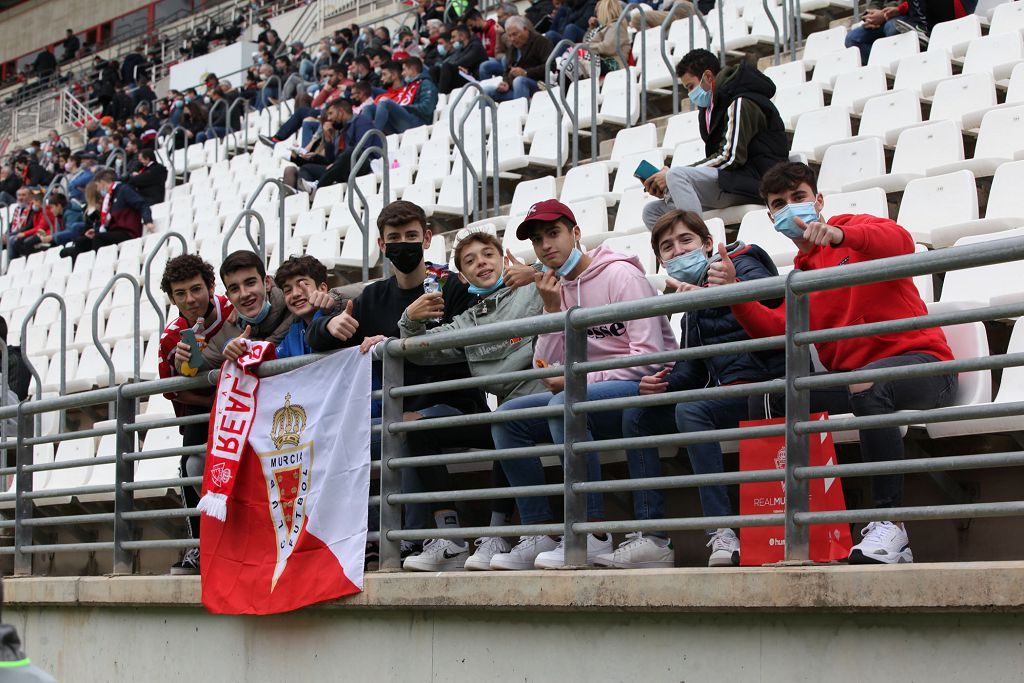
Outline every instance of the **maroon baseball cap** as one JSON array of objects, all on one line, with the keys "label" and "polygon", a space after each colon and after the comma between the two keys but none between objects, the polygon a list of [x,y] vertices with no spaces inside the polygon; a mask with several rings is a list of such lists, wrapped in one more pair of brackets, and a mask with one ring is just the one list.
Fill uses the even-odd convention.
[{"label": "maroon baseball cap", "polygon": [[521,240],[528,240],[534,227],[533,223],[542,222],[554,222],[561,218],[565,218],[575,226],[577,222],[573,213],[566,205],[555,199],[550,199],[533,204],[528,211],[526,216],[517,228],[516,233],[517,238]]}]

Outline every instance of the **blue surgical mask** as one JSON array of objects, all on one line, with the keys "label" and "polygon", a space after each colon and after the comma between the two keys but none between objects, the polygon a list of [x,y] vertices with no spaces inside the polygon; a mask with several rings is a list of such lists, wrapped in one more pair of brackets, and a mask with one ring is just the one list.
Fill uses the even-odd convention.
[{"label": "blue surgical mask", "polygon": [[402,80],[404,84],[409,84],[413,83],[416,79],[416,77],[403,77]]},{"label": "blue surgical mask", "polygon": [[577,266],[583,254],[579,248],[574,246],[565,262],[555,270],[556,274],[560,277],[567,277],[572,270]]},{"label": "blue surgical mask", "polygon": [[255,317],[250,318],[241,313],[241,311],[238,312],[238,318],[242,321],[250,325],[256,325],[265,320],[271,309],[271,304],[269,299],[265,299],[264,303],[259,313]]},{"label": "blue surgical mask", "polygon": [[700,108],[707,108],[711,105],[712,99],[711,91],[705,89],[699,84],[689,92],[689,99],[694,105]]},{"label": "blue surgical mask", "polygon": [[489,287],[482,287],[471,284],[468,287],[468,291],[472,294],[479,296],[487,296],[493,293],[499,289],[504,285],[504,270],[503,270],[497,281]]},{"label": "blue surgical mask", "polygon": [[338,47],[336,46],[331,46],[330,48],[330,52],[336,54],[338,51]]},{"label": "blue surgical mask", "polygon": [[775,212],[773,216],[774,227],[776,231],[792,239],[803,239],[804,231],[796,223],[794,219],[799,218],[806,224],[819,220],[818,212],[813,202],[804,202],[789,204]]},{"label": "blue surgical mask", "polygon": [[446,56],[447,52],[447,49],[445,45],[441,44],[440,43],[437,47],[437,51],[440,56]]},{"label": "blue surgical mask", "polygon": [[191,101],[191,97],[189,96],[184,96],[183,100],[185,104],[189,104]]},{"label": "blue surgical mask", "polygon": [[699,285],[709,266],[708,258],[702,247],[675,257],[665,263],[665,269],[669,276],[679,281],[694,285]]},{"label": "blue surgical mask", "polygon": [[452,47],[456,50],[460,50],[463,46],[462,42],[460,41],[456,41],[452,43]]}]

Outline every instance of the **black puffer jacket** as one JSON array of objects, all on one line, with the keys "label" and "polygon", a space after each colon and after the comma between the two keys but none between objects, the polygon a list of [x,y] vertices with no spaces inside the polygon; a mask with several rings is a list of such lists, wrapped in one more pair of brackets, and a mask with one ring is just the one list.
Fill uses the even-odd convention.
[{"label": "black puffer jacket", "polygon": [[[690,390],[707,386],[726,385],[741,382],[756,382],[785,376],[785,363],[783,351],[766,351],[762,352],[721,355],[699,360],[678,362],[666,378],[670,391]],[[686,314],[680,348],[687,348],[750,339],[728,307],[720,307],[700,310]],[[778,275],[778,271],[768,255],[758,246],[735,242],[727,248],[735,268],[738,281],[746,281]],[[774,307],[782,302],[777,300],[765,303]],[[716,253],[710,260],[714,262],[721,259]]]}]

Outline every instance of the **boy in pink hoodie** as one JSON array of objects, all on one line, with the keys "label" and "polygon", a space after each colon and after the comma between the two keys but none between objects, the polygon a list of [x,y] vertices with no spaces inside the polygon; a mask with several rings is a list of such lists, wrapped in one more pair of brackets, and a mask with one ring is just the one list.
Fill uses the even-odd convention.
[{"label": "boy in pink hoodie", "polygon": [[[638,259],[601,247],[585,254],[579,247],[580,229],[570,209],[556,200],[546,200],[533,205],[517,231],[518,238],[531,240],[544,272],[536,273],[535,280],[546,313],[557,313],[578,306],[592,307],[656,296]],[[678,345],[665,316],[598,325],[587,330],[589,361],[676,349]],[[546,442],[563,443],[564,427],[562,415],[548,419],[538,418],[492,424],[492,434],[496,449],[527,447]],[[491,559],[491,569],[557,568],[565,564],[562,544],[549,536],[524,537],[510,552],[496,555]],[[640,378],[662,369],[661,365],[593,372],[588,377],[588,401],[637,395]],[[505,402],[498,411],[564,405],[564,378],[557,377],[544,380],[550,392],[525,396]],[[501,461],[511,487],[545,484],[543,468],[538,457]],[[534,353],[535,364],[551,366],[564,363],[564,335],[560,332],[538,336]],[[522,524],[550,523],[554,518],[546,497],[533,496],[516,498]],[[588,418],[588,438],[621,438],[621,411],[590,414]],[[590,564],[597,555],[612,551],[610,534],[587,535],[587,559]],[[603,519],[603,504],[599,493],[587,496],[588,517],[592,520]],[[600,458],[595,454],[588,457],[588,480],[600,480]]]}]

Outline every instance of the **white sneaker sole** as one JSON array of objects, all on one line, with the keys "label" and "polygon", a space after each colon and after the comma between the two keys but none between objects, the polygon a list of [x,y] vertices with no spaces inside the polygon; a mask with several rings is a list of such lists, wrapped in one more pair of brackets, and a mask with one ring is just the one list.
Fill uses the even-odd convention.
[{"label": "white sneaker sole", "polygon": [[674,560],[658,560],[642,562],[617,562],[613,559],[605,559],[597,558],[593,564],[609,568],[624,569],[648,569],[671,568],[675,567]]},{"label": "white sneaker sole", "polygon": [[490,571],[494,569],[490,564],[491,558],[485,559],[478,559],[472,556],[465,561],[464,569],[468,571]]},{"label": "white sneaker sole", "polygon": [[439,563],[422,564],[407,561],[413,557],[407,559],[403,564],[403,570],[407,571],[430,572],[438,572],[463,571],[466,560],[466,558],[458,557]]},{"label": "white sneaker sole", "polygon": [[534,561],[530,560],[522,561],[515,561],[508,557],[507,554],[498,554],[491,558],[490,569],[495,570],[508,570],[512,571],[529,570],[534,569]]},{"label": "white sneaker sole", "polygon": [[734,551],[731,556],[727,557],[710,557],[708,563],[708,567],[734,567],[739,566],[739,551]]}]

